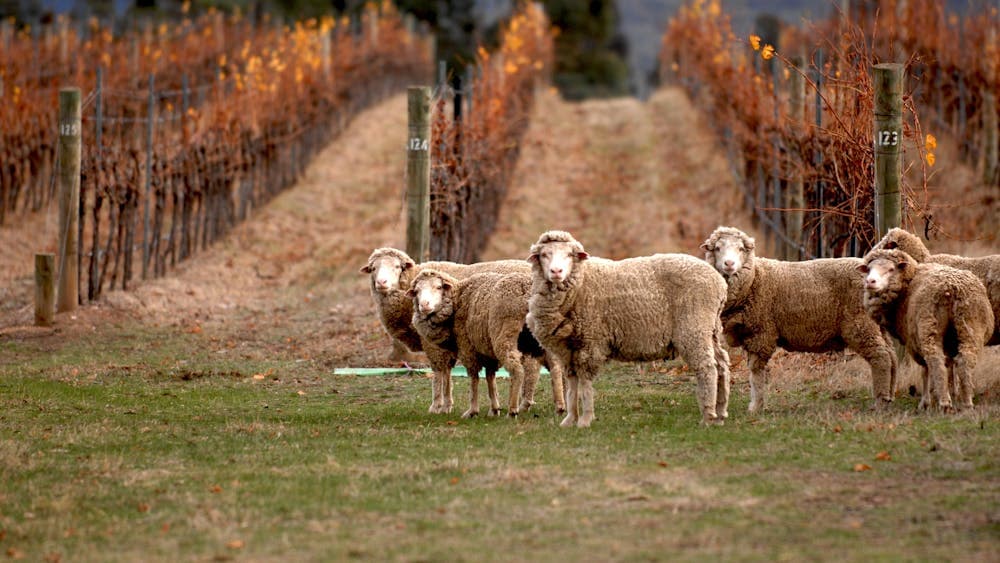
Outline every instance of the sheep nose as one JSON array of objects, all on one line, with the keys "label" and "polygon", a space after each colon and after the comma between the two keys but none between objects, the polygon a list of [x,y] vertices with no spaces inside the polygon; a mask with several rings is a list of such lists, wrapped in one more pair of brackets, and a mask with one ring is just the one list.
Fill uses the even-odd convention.
[{"label": "sheep nose", "polygon": [[730,268],[734,265],[734,261],[732,260],[725,260],[724,263],[725,266]]},{"label": "sheep nose", "polygon": [[552,267],[551,266],[550,271],[553,275],[561,275],[564,271],[564,269],[560,267]]}]

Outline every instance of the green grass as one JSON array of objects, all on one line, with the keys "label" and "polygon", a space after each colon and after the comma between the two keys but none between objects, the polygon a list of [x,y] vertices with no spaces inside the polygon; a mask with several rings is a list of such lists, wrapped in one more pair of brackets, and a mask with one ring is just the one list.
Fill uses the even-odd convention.
[{"label": "green grass", "polygon": [[[835,401],[818,380],[776,389],[772,410],[760,417],[747,415],[745,384],[734,387],[730,421],[720,428],[699,427],[692,380],[609,365],[597,382],[597,420],[589,430],[559,429],[546,379],[540,384],[535,411],[518,420],[458,417],[467,403],[468,379],[456,379],[454,414],[427,415],[430,382],[422,377],[338,377],[317,361],[245,359],[236,350],[205,350],[198,335],[124,326],[117,333],[56,346],[45,339],[0,342],[0,553],[33,561],[59,555],[65,560],[279,559],[310,560],[692,560],[712,557],[733,560],[983,560],[994,556],[1000,544],[1000,473],[996,406],[988,401],[975,412],[956,416],[914,415],[915,400],[905,396],[886,413],[868,413],[867,391],[861,386]],[[875,460],[885,450],[892,459]]]}]

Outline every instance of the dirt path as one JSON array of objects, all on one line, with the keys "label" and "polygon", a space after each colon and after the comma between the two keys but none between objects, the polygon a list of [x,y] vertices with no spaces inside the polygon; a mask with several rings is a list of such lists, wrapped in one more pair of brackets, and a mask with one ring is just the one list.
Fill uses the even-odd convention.
[{"label": "dirt path", "polygon": [[[141,284],[130,292],[113,292],[72,317],[60,315],[56,331],[93,330],[110,320],[132,318],[148,324],[207,334],[209,345],[237,351],[246,360],[281,354],[338,365],[371,365],[384,363],[389,341],[378,324],[363,277],[356,272],[374,246],[404,246],[403,183],[405,156],[398,132],[405,132],[405,97],[398,96],[358,116],[341,138],[320,154],[296,187],[283,193],[223,241],[180,267],[169,277]],[[678,202],[702,197],[724,177],[724,163],[714,157],[711,137],[698,131],[694,112],[681,92],[667,89],[645,104],[630,98],[567,104],[551,91],[542,92],[527,136],[510,197],[486,258],[521,257],[540,232],[555,227],[575,232],[594,254],[616,258],[660,251],[697,252],[697,245],[713,227],[734,217],[735,205],[723,197],[693,209]],[[2,286],[10,292],[0,313],[0,329],[12,334],[31,332],[30,271],[8,270]],[[683,142],[674,142],[675,131],[685,131]]]},{"label": "dirt path", "polygon": [[541,94],[526,137],[509,196],[484,259],[522,256],[543,230],[557,228],[571,231],[594,254],[614,259],[658,252],[698,252],[698,245],[718,224],[749,224],[748,216],[740,208],[735,186],[705,127],[681,90],[669,89],[656,93],[647,104],[632,98],[566,103],[550,90]]},{"label": "dirt path", "polygon": [[[110,320],[132,318],[150,324],[207,334],[209,345],[239,349],[246,360],[281,352],[305,359],[320,358],[333,364],[370,364],[383,355],[389,341],[378,325],[364,279],[357,271],[375,246],[403,244],[403,203],[400,180],[405,170],[405,154],[401,147],[406,125],[405,96],[400,95],[358,116],[343,136],[320,154],[294,189],[284,192],[223,241],[180,267],[169,277],[141,284],[130,292],[111,292],[97,305],[84,307],[76,316],[58,315],[56,330],[65,333],[96,328]],[[11,334],[34,332],[22,327],[31,322],[32,307],[22,299],[0,319],[0,328]],[[7,285],[31,283],[22,276]]]}]

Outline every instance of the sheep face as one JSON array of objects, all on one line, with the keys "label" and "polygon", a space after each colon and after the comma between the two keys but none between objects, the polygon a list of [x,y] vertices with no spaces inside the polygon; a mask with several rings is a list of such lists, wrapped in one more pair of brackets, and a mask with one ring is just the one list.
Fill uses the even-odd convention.
[{"label": "sheep face", "polygon": [[916,263],[910,256],[898,250],[876,250],[869,253],[865,258],[865,262],[857,267],[858,271],[866,275],[864,283],[865,290],[868,294],[876,295],[891,291],[897,292],[906,286],[915,272]]},{"label": "sheep face", "polygon": [[709,263],[726,278],[735,274],[751,262],[755,246],[755,240],[736,228],[720,227],[700,247],[706,252],[705,259]]},{"label": "sheep face", "polygon": [[538,248],[533,248],[528,260],[540,269],[546,280],[558,286],[564,283],[570,276],[577,261],[586,260],[589,256],[578,242],[558,242],[554,241],[534,246]]},{"label": "sheep face", "polygon": [[426,315],[436,312],[444,302],[447,295],[453,288],[453,282],[434,272],[424,271],[415,279],[411,288],[407,291],[407,295],[412,298],[416,309],[422,314]]},{"label": "sheep face", "polygon": [[360,269],[361,273],[370,274],[373,288],[380,293],[384,294],[400,288],[400,280],[403,272],[415,266],[413,261],[400,252],[383,251],[380,249],[375,251],[369,259],[368,264]]}]

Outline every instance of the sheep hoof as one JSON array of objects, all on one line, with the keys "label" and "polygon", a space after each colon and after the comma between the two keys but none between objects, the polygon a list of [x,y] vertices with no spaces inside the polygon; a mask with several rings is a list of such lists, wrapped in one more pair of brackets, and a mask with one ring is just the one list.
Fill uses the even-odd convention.
[{"label": "sheep hoof", "polygon": [[560,426],[565,428],[570,427],[574,427],[576,424],[576,420],[573,416],[568,414],[563,420],[560,424]]},{"label": "sheep hoof", "polygon": [[949,404],[945,404],[947,405],[940,405],[940,411],[945,414],[952,414],[956,412],[955,408],[951,405]]},{"label": "sheep hoof", "polygon": [[576,426],[579,428],[589,428],[591,425],[591,421],[587,420],[585,420],[581,418],[577,421]]},{"label": "sheep hoof", "polygon": [[508,413],[508,417],[514,419],[512,418],[517,418],[519,413],[516,411],[512,411]]},{"label": "sheep hoof", "polygon": [[564,407],[562,408],[557,408],[556,410],[556,414],[559,415],[565,415],[567,411]]},{"label": "sheep hoof", "polygon": [[491,408],[489,412],[489,416],[494,417],[496,417],[500,415],[501,410],[498,408]]},{"label": "sheep hoof", "polygon": [[469,410],[462,414],[462,418],[469,419],[476,417],[479,413],[477,411]]}]

